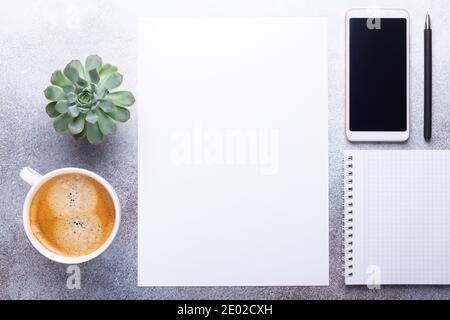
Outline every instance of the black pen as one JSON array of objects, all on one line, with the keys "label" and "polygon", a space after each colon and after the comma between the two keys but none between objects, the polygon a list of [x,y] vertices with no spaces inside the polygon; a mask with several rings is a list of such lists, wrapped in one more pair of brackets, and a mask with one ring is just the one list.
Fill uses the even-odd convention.
[{"label": "black pen", "polygon": [[426,17],[424,36],[424,137],[428,142],[431,138],[432,132],[432,31],[430,21],[430,17],[428,13]]}]

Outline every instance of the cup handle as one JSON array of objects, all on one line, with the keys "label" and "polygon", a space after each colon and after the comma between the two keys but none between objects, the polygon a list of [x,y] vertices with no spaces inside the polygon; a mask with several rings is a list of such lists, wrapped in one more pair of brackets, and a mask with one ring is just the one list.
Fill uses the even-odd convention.
[{"label": "cup handle", "polygon": [[20,177],[26,182],[30,185],[32,186],[39,182],[42,178],[42,175],[37,172],[33,169],[29,167],[25,167],[21,170],[20,175]]}]

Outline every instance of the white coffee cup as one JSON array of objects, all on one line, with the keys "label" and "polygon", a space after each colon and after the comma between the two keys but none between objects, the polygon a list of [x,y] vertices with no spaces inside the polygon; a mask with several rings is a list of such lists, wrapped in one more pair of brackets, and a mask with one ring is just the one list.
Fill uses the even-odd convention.
[{"label": "white coffee cup", "polygon": [[[121,218],[121,211],[118,197],[111,185],[104,179],[98,175],[90,171],[77,168],[65,168],[52,171],[44,175],[40,175],[38,172],[28,167],[24,167],[20,173],[20,177],[26,182],[32,186],[27,195],[23,207],[23,222],[26,234],[28,238],[37,251],[46,257],[56,262],[67,264],[79,264],[93,259],[103,253],[109,246],[117,235]],[[78,257],[69,257],[59,255],[51,251],[42,245],[34,235],[32,232],[30,224],[30,207],[32,200],[37,192],[43,184],[53,177],[71,173],[76,173],[85,175],[94,179],[102,185],[109,193],[114,204],[115,212],[115,222],[111,233],[108,238],[102,246],[93,252],[87,255]]]}]

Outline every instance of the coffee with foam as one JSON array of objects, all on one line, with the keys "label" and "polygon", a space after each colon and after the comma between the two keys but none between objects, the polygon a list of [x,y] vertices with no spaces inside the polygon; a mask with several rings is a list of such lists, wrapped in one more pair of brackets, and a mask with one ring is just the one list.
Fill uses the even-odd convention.
[{"label": "coffee with foam", "polygon": [[115,219],[114,203],[109,193],[104,186],[94,179],[86,175],[74,173],[60,175],[52,178],[43,184],[36,193],[31,203],[30,210],[30,225],[32,233],[41,244],[49,250],[59,255],[71,257],[85,256],[95,251],[105,243],[113,230]]}]

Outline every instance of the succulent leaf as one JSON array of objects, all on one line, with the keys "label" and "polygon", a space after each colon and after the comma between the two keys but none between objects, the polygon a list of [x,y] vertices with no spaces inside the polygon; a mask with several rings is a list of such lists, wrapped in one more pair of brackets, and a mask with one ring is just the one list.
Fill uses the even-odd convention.
[{"label": "succulent leaf", "polygon": [[51,83],[56,86],[63,87],[70,85],[72,85],[72,82],[64,75],[62,71],[58,70],[53,73],[51,79]]},{"label": "succulent leaf", "polygon": [[114,106],[112,110],[109,112],[107,112],[108,115],[115,120],[121,122],[125,122],[129,120],[130,118],[130,113],[128,109],[122,107],[116,106]]},{"label": "succulent leaf", "polygon": [[58,112],[62,114],[68,112],[69,102],[65,100],[61,100],[57,102],[55,108]]},{"label": "succulent leaf", "polygon": [[70,64],[66,66],[64,70],[64,74],[72,83],[76,83],[80,77],[80,76],[77,69],[71,65]]},{"label": "succulent leaf", "polygon": [[71,85],[65,85],[63,88],[64,93],[68,96],[69,94],[74,93],[76,88],[72,85],[74,84],[69,84]]},{"label": "succulent leaf", "polygon": [[96,91],[96,93],[99,98],[100,99],[102,99],[108,94],[108,90],[105,88],[98,87]]},{"label": "succulent leaf", "polygon": [[102,79],[100,83],[100,87],[110,90],[114,89],[120,86],[122,82],[123,78],[123,77],[120,73],[116,72],[115,72],[108,75],[103,79]]},{"label": "succulent leaf", "polygon": [[99,106],[104,112],[108,112],[112,111],[113,107],[113,103],[111,101],[107,100],[103,100],[99,101]]},{"label": "succulent leaf", "polygon": [[103,139],[103,135],[101,131],[100,130],[98,123],[93,124],[88,122],[87,123],[86,134],[88,141],[92,144],[97,144],[101,143]]},{"label": "succulent leaf", "polygon": [[80,113],[86,114],[92,110],[88,107],[84,107],[78,106],[78,108],[80,111]]},{"label": "succulent leaf", "polygon": [[76,103],[77,99],[77,95],[74,93],[68,93],[66,96],[67,101],[72,104],[75,103]]},{"label": "succulent leaf", "polygon": [[86,122],[85,121],[84,126],[83,130],[78,134],[72,136],[77,140],[79,140],[85,138],[86,134],[86,128],[87,130]]},{"label": "succulent leaf", "polygon": [[118,68],[110,64],[106,64],[102,66],[99,73],[101,79],[105,78],[106,76],[110,74],[118,71]]},{"label": "succulent leaf", "polygon": [[75,105],[73,105],[68,107],[68,112],[72,118],[75,118],[79,116],[80,114],[80,109]]},{"label": "succulent leaf", "polygon": [[98,121],[98,117],[97,114],[92,111],[89,111],[86,115],[86,121],[92,124],[94,124]]},{"label": "succulent leaf", "polygon": [[135,103],[135,99],[134,95],[130,92],[126,91],[117,91],[119,92],[110,93],[107,97],[107,99],[111,101],[114,105],[125,107],[129,107]]},{"label": "succulent leaf", "polygon": [[86,58],[85,66],[87,71],[95,70],[100,71],[100,70],[102,66],[102,60],[100,56],[96,55],[91,55]]},{"label": "succulent leaf", "polygon": [[96,113],[98,117],[98,121],[99,127],[101,131],[104,135],[113,134],[116,130],[116,122],[102,111],[100,109],[96,111]]},{"label": "succulent leaf", "polygon": [[57,102],[52,102],[48,104],[47,103],[46,110],[47,114],[52,118],[54,118],[60,115],[60,114],[55,108]]},{"label": "succulent leaf", "polygon": [[66,112],[65,114],[61,114],[61,115],[55,118],[53,124],[56,131],[60,132],[64,132],[68,130],[68,126],[70,122],[72,119]]},{"label": "succulent leaf", "polygon": [[72,120],[69,124],[68,127],[72,135],[77,135],[81,133],[85,127],[85,116],[84,114],[80,114],[79,116],[73,119]]},{"label": "succulent leaf", "polygon": [[76,83],[80,86],[80,87],[84,89],[88,87],[89,86],[89,82],[81,78],[80,77]]},{"label": "succulent leaf", "polygon": [[48,100],[52,101],[56,101],[60,100],[64,98],[64,92],[62,88],[55,86],[49,86],[44,92],[45,95]]},{"label": "succulent leaf", "polygon": [[85,69],[81,61],[77,60],[73,60],[68,64],[77,70],[79,77],[84,79],[87,80]]},{"label": "succulent leaf", "polygon": [[91,82],[95,84],[98,84],[100,80],[100,76],[97,69],[91,69],[90,71],[89,69],[89,74]]}]

